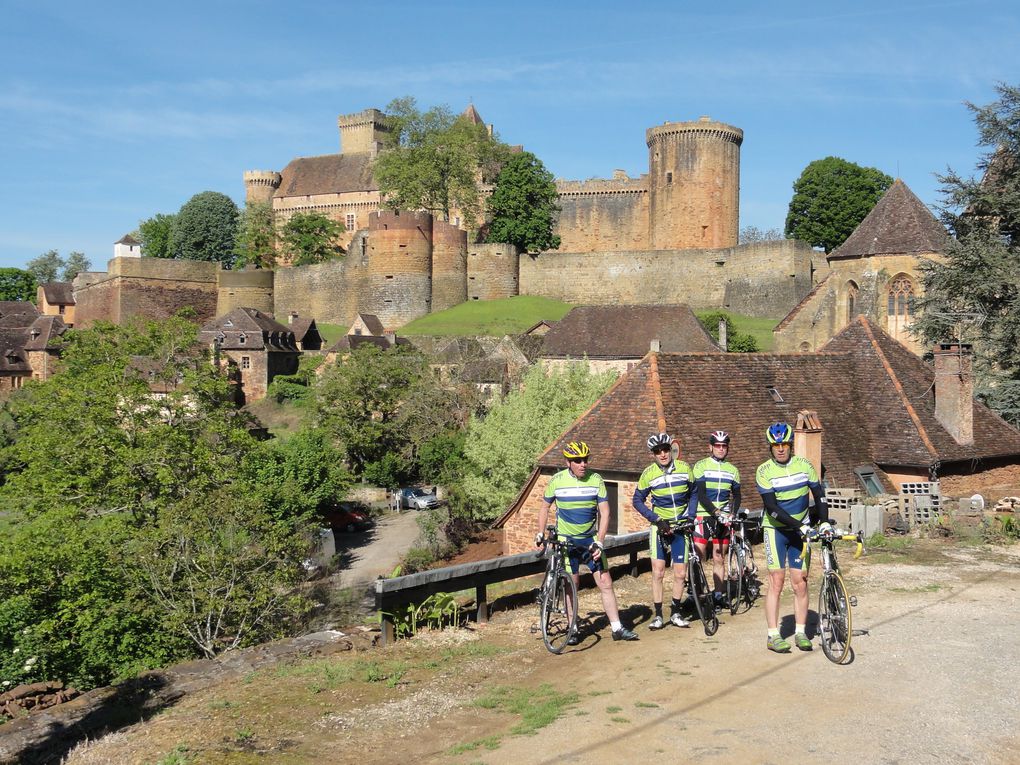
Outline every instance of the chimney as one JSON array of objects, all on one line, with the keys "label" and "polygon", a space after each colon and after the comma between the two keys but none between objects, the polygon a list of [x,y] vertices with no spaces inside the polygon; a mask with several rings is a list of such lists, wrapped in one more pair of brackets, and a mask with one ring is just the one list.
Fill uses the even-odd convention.
[{"label": "chimney", "polygon": [[813,466],[820,480],[822,475],[822,439],[823,429],[816,411],[809,410],[800,410],[797,415],[794,437],[794,453],[808,460]]},{"label": "chimney", "polygon": [[955,342],[938,343],[934,349],[935,381],[935,417],[958,444],[968,445],[973,443],[973,400],[972,345]]},{"label": "chimney", "polygon": [[660,340],[656,338],[650,341],[650,352],[660,352],[661,344]]},{"label": "chimney", "polygon": [[719,345],[722,351],[726,352],[728,348],[727,324],[725,318],[720,318],[718,325],[718,329]]},{"label": "chimney", "polygon": [[294,320],[299,317],[299,313],[294,311],[290,311],[288,317],[288,325],[293,324]]}]

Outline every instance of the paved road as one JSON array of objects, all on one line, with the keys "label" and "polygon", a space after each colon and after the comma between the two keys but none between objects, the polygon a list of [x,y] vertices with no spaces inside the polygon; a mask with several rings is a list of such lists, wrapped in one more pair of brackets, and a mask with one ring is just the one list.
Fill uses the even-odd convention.
[{"label": "paved road", "polygon": [[408,549],[413,546],[421,533],[416,520],[419,514],[413,510],[397,514],[388,514],[379,518],[375,526],[367,531],[350,534],[336,534],[336,553],[340,556],[340,573],[336,575],[337,585],[345,588],[363,586],[368,587],[377,577],[390,575]]}]

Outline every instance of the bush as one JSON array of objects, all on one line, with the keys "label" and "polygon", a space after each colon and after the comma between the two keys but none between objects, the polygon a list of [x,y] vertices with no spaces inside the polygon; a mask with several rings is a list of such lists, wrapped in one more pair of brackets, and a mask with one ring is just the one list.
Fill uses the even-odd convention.
[{"label": "bush", "polygon": [[274,399],[278,404],[286,401],[297,403],[304,403],[311,400],[312,390],[308,386],[304,375],[300,374],[293,375],[277,375],[267,388],[267,395]]}]

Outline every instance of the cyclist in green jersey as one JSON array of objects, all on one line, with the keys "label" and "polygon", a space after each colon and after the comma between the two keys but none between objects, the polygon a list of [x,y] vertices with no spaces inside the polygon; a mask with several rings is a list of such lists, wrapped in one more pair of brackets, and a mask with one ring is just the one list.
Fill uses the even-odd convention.
[{"label": "cyclist in green jersey", "polygon": [[[581,562],[588,566],[599,589],[603,605],[611,626],[613,640],[636,640],[639,636],[621,623],[617,601],[607,563],[603,558],[603,546],[610,519],[610,511],[605,483],[599,474],[588,470],[590,450],[585,442],[570,442],[562,452],[567,461],[567,468],[555,474],[547,485],[538,515],[538,532],[535,538],[536,546],[542,546],[550,506],[556,504],[556,525],[557,537],[570,543],[571,549],[566,558],[566,565],[577,585]],[[581,637],[576,633],[568,638],[568,645],[578,645]]]},{"label": "cyclist in green jersey", "polygon": [[710,455],[695,464],[693,474],[697,492],[697,516],[694,538],[694,542],[701,559],[707,563],[708,549],[711,545],[713,576],[715,590],[713,594],[716,605],[721,606],[725,601],[725,563],[729,540],[729,522],[740,505],[740,476],[738,468],[727,460],[730,443],[729,433],[717,429],[709,435]]},{"label": "cyclist in green jersey", "polygon": [[[764,504],[763,532],[769,584],[765,605],[768,632],[767,649],[781,653],[788,653],[792,646],[780,635],[778,614],[780,596],[785,582],[786,568],[790,569],[790,581],[794,594],[795,628],[794,642],[801,651],[812,651],[812,642],[805,636],[809,597],[807,575],[810,554],[802,554],[806,542],[818,533],[810,523],[821,523],[821,530],[828,528],[828,516],[823,491],[814,467],[808,460],[792,454],[793,430],[788,423],[775,423],[768,428],[766,434],[772,458],[757,467],[756,482]],[[809,493],[814,496],[815,504],[809,510]]]}]

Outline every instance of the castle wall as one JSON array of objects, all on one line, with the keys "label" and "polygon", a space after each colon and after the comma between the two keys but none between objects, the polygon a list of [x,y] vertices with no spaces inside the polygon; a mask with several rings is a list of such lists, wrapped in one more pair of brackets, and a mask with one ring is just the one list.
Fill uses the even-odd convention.
[{"label": "castle wall", "polygon": [[360,255],[350,254],[346,257],[319,264],[297,267],[280,268],[275,271],[273,311],[275,316],[287,316],[295,312],[302,316],[314,317],[317,322],[347,326],[358,311],[358,294],[364,292],[364,272]]},{"label": "castle wall", "polygon": [[216,315],[221,316],[238,307],[254,308],[269,314],[274,314],[274,274],[273,270],[253,269],[238,271],[222,270],[218,272],[217,288],[217,302]]},{"label": "castle wall", "polygon": [[399,327],[430,312],[432,288],[431,279],[431,264],[433,252],[433,219],[429,213],[382,211],[370,215],[367,242],[368,259],[365,274],[365,289],[359,297],[359,311],[377,315],[386,328]]},{"label": "castle wall", "polygon": [[716,250],[573,253],[552,252],[526,256],[520,260],[520,294],[542,296],[578,304],[665,304],[686,303],[696,310],[720,308],[751,316],[774,317],[786,314],[811,288],[811,247],[801,242],[783,240],[757,243]]},{"label": "castle wall", "polygon": [[467,301],[467,235],[465,231],[449,223],[441,221],[434,221],[433,226],[432,261],[432,278],[431,311],[442,311]]},{"label": "castle wall", "polygon": [[592,180],[580,182],[557,181],[558,200],[561,210],[556,219],[555,232],[561,239],[560,250],[566,252],[589,252],[619,250],[643,250],[648,248],[648,208],[647,177],[639,179]]},{"label": "castle wall", "polygon": [[[272,200],[275,222],[278,227],[282,226],[297,212],[317,212],[345,225],[346,230],[339,240],[342,247],[348,250],[356,230],[367,227],[370,215],[380,210],[382,206],[381,197],[379,191],[354,191],[348,192],[289,197],[277,197]],[[348,215],[354,215],[354,227],[348,226]]]},{"label": "castle wall", "polygon": [[496,300],[516,296],[519,292],[519,257],[515,245],[505,244],[472,244],[467,259],[467,300]]}]

